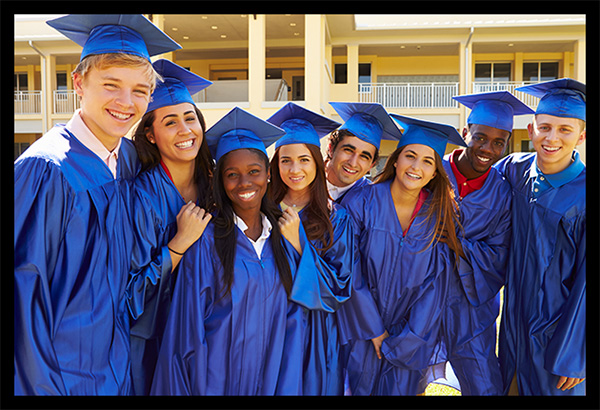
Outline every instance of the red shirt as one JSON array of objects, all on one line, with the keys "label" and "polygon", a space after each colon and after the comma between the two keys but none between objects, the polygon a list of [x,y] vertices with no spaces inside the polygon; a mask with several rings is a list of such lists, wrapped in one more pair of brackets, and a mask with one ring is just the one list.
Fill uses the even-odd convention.
[{"label": "red shirt", "polygon": [[415,208],[412,214],[411,219],[408,226],[403,233],[403,236],[406,236],[413,222],[415,217],[419,211],[426,200],[429,194],[429,192],[424,189],[421,189]]},{"label": "red shirt", "polygon": [[465,149],[455,149],[449,157],[449,161],[457,182],[458,191],[461,198],[463,198],[470,193],[482,188],[489,173],[492,167],[485,173],[479,177],[472,179],[468,179],[460,173],[457,167],[456,162],[459,156]]}]

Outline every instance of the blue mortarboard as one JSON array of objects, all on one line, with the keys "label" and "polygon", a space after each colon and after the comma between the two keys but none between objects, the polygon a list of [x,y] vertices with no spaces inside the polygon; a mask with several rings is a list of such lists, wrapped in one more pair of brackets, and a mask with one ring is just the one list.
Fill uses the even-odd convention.
[{"label": "blue mortarboard", "polygon": [[580,119],[586,121],[586,85],[570,78],[564,78],[516,88],[516,90],[541,98],[536,109],[535,114],[546,114],[554,116]]},{"label": "blue mortarboard", "polygon": [[457,96],[452,98],[472,110],[466,123],[484,125],[507,131],[512,133],[513,129],[513,119],[514,115],[534,114],[533,110],[509,92],[507,91],[499,91]]},{"label": "blue mortarboard", "polygon": [[267,121],[283,129],[287,133],[276,142],[276,149],[283,145],[301,143],[314,145],[320,148],[320,139],[341,125],[341,124],[328,118],[304,108],[296,104],[289,102],[269,118]]},{"label": "blue mortarboard", "polygon": [[428,146],[435,150],[442,158],[444,156],[447,143],[449,142],[456,145],[466,146],[466,144],[461,136],[455,128],[449,125],[422,120],[410,117],[403,116],[396,114],[389,115],[400,124],[404,128],[404,132],[397,147],[413,144],[420,144]]},{"label": "blue mortarboard", "polygon": [[80,61],[87,56],[96,54],[117,53],[133,54],[145,58],[149,61],[151,56],[173,51],[182,48],[178,44],[141,14],[74,14],[47,21],[47,24],[54,28],[83,48]]},{"label": "blue mortarboard", "polygon": [[395,140],[399,140],[402,134],[394,122],[390,118],[387,112],[382,105],[378,103],[342,102],[330,102],[330,104],[345,122],[339,129],[341,130],[345,129],[351,132],[357,137],[373,145],[379,150],[381,139]]},{"label": "blue mortarboard", "polygon": [[163,107],[187,102],[195,105],[191,96],[196,93],[212,84],[213,83],[168,60],[160,59],[153,63],[154,69],[163,77],[163,82],[158,83],[152,95],[152,99],[147,108],[147,112]]},{"label": "blue mortarboard", "polygon": [[208,130],[205,134],[209,148],[213,157],[218,162],[221,157],[231,151],[244,148],[252,148],[260,150],[268,156],[265,148],[269,146],[286,133],[284,130],[245,111],[237,107],[235,107]]}]

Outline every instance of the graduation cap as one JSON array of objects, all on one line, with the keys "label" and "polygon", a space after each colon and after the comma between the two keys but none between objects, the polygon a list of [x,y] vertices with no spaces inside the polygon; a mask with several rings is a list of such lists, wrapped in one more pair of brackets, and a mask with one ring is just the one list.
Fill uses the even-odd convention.
[{"label": "graduation cap", "polygon": [[432,122],[395,114],[389,115],[404,128],[404,132],[397,147],[413,144],[422,144],[430,147],[442,157],[444,156],[447,142],[457,145],[466,147],[466,143],[458,132],[453,126],[445,124]]},{"label": "graduation cap", "polygon": [[402,133],[390,118],[387,112],[382,105],[378,103],[342,102],[330,102],[330,104],[345,122],[339,129],[351,131],[357,137],[373,145],[379,150],[381,139],[394,140],[400,140]]},{"label": "graduation cap", "polygon": [[282,128],[286,133],[283,137],[277,140],[276,145],[276,149],[283,145],[301,143],[314,145],[320,148],[320,138],[328,134],[340,126],[341,124],[326,117],[311,111],[291,102],[289,102],[269,118],[266,120],[270,123]]},{"label": "graduation cap", "polygon": [[153,63],[154,69],[163,77],[163,82],[158,83],[154,91],[146,112],[152,111],[158,108],[187,102],[195,105],[191,96],[212,84],[213,83],[168,60],[160,59]]},{"label": "graduation cap", "polygon": [[112,53],[121,53],[137,55],[150,61],[150,56],[156,55],[180,49],[182,47],[141,14],[72,14],[62,17],[47,21],[48,24],[79,45],[83,47],[80,60],[90,55]]},{"label": "graduation cap", "polygon": [[514,115],[534,114],[533,110],[509,92],[507,91],[499,91],[457,96],[452,98],[472,110],[466,123],[484,125],[510,132],[513,130],[513,119]]},{"label": "graduation cap", "polygon": [[545,114],[554,116],[580,119],[586,121],[586,85],[570,78],[564,78],[516,88],[517,90],[540,98],[535,114]]},{"label": "graduation cap", "polygon": [[245,111],[237,107],[235,107],[215,124],[211,128],[206,131],[205,135],[211,153],[217,162],[224,155],[234,150],[245,148],[252,148],[257,149],[268,155],[265,149],[285,134],[284,130]]}]

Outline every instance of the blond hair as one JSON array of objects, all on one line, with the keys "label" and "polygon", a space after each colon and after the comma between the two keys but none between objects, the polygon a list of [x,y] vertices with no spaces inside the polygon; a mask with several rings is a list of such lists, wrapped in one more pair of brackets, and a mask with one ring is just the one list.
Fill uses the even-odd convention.
[{"label": "blond hair", "polygon": [[144,69],[143,75],[146,77],[151,85],[151,94],[154,90],[157,82],[162,81],[161,77],[155,70],[152,64],[146,59],[142,57],[130,54],[122,53],[107,53],[103,54],[91,55],[86,57],[80,62],[72,73],[72,75],[77,74],[81,75],[83,79],[91,68],[93,68],[100,70],[115,66],[132,68],[140,68]]}]

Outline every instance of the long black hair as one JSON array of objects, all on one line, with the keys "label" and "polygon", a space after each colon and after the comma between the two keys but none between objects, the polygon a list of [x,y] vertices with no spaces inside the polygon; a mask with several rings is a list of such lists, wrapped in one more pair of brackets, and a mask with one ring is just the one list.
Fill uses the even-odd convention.
[{"label": "long black hair", "polygon": [[[217,161],[213,182],[213,195],[216,207],[216,215],[212,218],[215,228],[215,250],[223,266],[223,296],[227,295],[231,290],[234,278],[234,263],[236,248],[236,235],[239,234],[234,221],[234,212],[232,203],[225,190],[222,180],[223,165],[228,154],[226,154]],[[267,191],[262,199],[260,211],[266,216],[272,226],[270,238],[272,248],[280,279],[288,297],[291,293],[292,281],[291,271],[283,245],[283,236],[279,229],[278,220],[282,215],[282,211],[270,198]],[[253,149],[247,149],[257,154],[264,163],[265,169],[269,170],[269,161],[267,156],[259,150]]]},{"label": "long black hair", "polygon": [[[206,127],[204,118],[200,110],[194,105],[195,112],[202,128],[203,136],[199,151],[195,159],[194,172],[194,180],[198,187],[199,201],[199,206],[205,209],[206,211],[211,212],[214,206],[214,202],[212,196],[212,181],[214,166],[214,162],[207,143],[205,136]],[[147,137],[153,133],[153,125],[155,117],[155,109],[145,114],[142,118],[132,138],[136,150],[141,163],[141,172],[151,169],[159,165],[161,158],[160,152],[156,144],[151,143]]]}]

